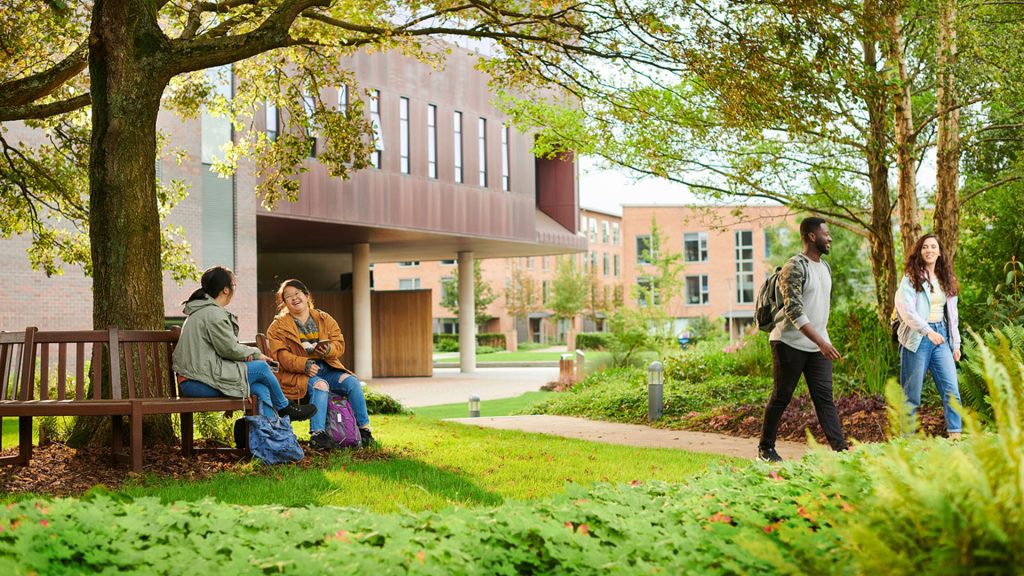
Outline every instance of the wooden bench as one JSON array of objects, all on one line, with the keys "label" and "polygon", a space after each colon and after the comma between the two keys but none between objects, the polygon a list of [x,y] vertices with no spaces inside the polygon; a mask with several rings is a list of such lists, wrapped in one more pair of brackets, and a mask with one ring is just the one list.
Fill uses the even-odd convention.
[{"label": "wooden bench", "polygon": [[[193,415],[197,412],[219,412],[243,410],[248,414],[256,414],[257,404],[256,398],[180,398],[177,382],[171,366],[171,356],[180,331],[151,331],[121,330],[113,326],[107,330],[60,332],[42,332],[30,327],[22,333],[0,333],[0,417],[19,417],[19,452],[16,456],[0,459],[0,463],[28,464],[32,454],[32,418],[44,416],[91,416],[110,417],[112,426],[111,443],[115,461],[130,460],[133,470],[141,471],[143,467],[143,416],[158,414],[181,414],[181,451],[186,458],[202,452],[226,452],[242,456],[246,451],[232,448],[195,449]],[[108,386],[93,385],[89,393],[85,377],[88,358],[92,358],[91,383],[103,382],[104,362],[109,366]],[[129,451],[124,455],[124,417],[130,418]],[[52,379],[49,371],[55,363],[57,372]],[[50,356],[56,346],[56,356]]]}]

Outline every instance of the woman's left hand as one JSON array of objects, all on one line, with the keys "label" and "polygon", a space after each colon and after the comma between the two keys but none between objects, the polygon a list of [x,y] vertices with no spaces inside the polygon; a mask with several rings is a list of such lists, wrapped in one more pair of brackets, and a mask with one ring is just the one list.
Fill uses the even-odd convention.
[{"label": "woman's left hand", "polygon": [[959,350],[954,351],[953,354],[954,361],[959,362],[961,358],[961,350],[957,349]]}]

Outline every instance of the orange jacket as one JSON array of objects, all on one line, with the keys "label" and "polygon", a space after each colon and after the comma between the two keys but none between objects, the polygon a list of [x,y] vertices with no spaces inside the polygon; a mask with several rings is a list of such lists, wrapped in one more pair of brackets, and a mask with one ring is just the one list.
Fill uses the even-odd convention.
[{"label": "orange jacket", "polygon": [[[270,357],[279,362],[280,368],[277,377],[285,396],[291,399],[300,399],[306,397],[309,377],[305,370],[306,362],[310,359],[301,344],[299,331],[292,316],[285,310],[278,314],[268,329],[267,336]],[[314,358],[325,362],[332,367],[350,373],[340,361],[345,349],[345,342],[338,323],[327,313],[311,307],[310,314],[317,324],[321,341],[326,340],[331,343],[327,356]]]}]

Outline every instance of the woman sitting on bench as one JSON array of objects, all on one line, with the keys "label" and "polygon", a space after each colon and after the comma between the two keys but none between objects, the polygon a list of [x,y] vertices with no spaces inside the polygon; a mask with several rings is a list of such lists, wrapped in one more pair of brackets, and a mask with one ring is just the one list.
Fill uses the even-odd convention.
[{"label": "woman sitting on bench", "polygon": [[173,368],[178,377],[180,395],[187,397],[229,397],[246,398],[251,394],[259,397],[261,413],[266,416],[287,416],[294,420],[307,420],[317,411],[314,406],[300,406],[289,404],[264,355],[256,348],[241,344],[238,340],[239,329],[235,315],[225,309],[232,299],[236,287],[235,276],[229,268],[217,266],[204,271],[200,287],[184,303],[183,313],[187,316],[173,354]]},{"label": "woman sitting on bench", "polygon": [[352,408],[361,437],[362,444],[368,446],[374,442],[370,429],[370,421],[361,383],[340,361],[345,351],[345,341],[338,324],[328,313],[313,307],[312,297],[302,281],[291,279],[282,283],[277,293],[278,313],[267,332],[270,355],[280,363],[280,378],[285,395],[293,399],[308,398],[310,404],[317,407],[317,412],[310,422],[310,445],[315,449],[323,451],[332,449],[335,445],[326,432],[328,394],[333,393],[346,397]]}]

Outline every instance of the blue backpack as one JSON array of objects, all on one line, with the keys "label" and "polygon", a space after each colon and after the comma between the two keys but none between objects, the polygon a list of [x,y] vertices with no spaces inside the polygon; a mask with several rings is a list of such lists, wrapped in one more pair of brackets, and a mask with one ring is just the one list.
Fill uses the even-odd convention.
[{"label": "blue backpack", "polygon": [[245,417],[249,430],[248,439],[249,449],[254,457],[269,465],[299,461],[304,457],[304,453],[299,445],[288,417],[273,418],[261,415]]}]

